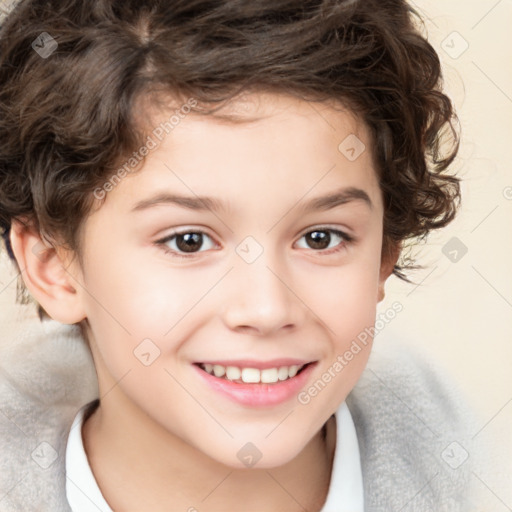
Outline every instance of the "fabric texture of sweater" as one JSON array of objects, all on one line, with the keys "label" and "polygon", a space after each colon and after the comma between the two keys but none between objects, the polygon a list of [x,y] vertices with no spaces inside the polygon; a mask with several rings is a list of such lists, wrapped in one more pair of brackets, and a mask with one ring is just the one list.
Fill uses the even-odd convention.
[{"label": "fabric texture of sweater", "polygon": [[[481,421],[467,404],[464,394],[427,358],[404,341],[382,341],[376,337],[367,367],[346,400],[356,427],[361,458],[366,512],[470,512],[484,510],[478,507],[470,473],[487,450],[471,438]],[[8,342],[4,340],[0,346],[0,392],[1,402],[0,429],[0,512],[42,511],[57,512],[71,512],[66,497],[65,453],[69,432],[77,411],[85,404],[98,397],[98,384],[92,358],[77,326],[64,325],[52,320],[44,320],[41,325]],[[336,378],[344,378],[342,371]]]}]

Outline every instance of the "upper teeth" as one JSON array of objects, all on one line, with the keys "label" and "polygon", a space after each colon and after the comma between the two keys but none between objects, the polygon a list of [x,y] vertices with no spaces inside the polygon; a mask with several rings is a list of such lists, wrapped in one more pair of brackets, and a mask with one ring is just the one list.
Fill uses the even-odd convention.
[{"label": "upper teeth", "polygon": [[224,377],[230,380],[240,380],[246,383],[274,383],[278,381],[282,381],[295,376],[300,369],[306,365],[295,365],[270,368],[261,370],[254,368],[241,368],[233,366],[224,366],[216,364],[214,365],[207,363],[200,366],[210,374],[214,375],[219,378]]}]

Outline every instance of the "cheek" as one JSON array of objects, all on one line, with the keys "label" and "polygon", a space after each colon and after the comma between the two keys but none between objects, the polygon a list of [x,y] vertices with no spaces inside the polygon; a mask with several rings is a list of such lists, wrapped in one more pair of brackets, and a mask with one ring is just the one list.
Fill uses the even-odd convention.
[{"label": "cheek", "polygon": [[[86,277],[86,288],[101,304],[107,311],[129,330],[133,329],[139,320],[144,323],[152,324],[151,311],[158,311],[159,305],[165,298],[167,305],[173,307],[184,289],[179,280],[179,272],[173,272],[165,269],[161,262],[156,262],[154,249],[137,247],[133,241],[121,236],[117,239],[112,237],[109,244],[103,243],[97,247],[97,252],[89,256]],[[169,278],[171,274],[175,285],[170,287]],[[101,240],[106,238],[96,234],[95,238]]]},{"label": "cheek", "polygon": [[[211,270],[205,269],[186,270],[177,266],[172,268],[160,259],[129,257],[116,257],[115,252],[110,252],[108,260],[104,258],[90,261],[85,285],[87,292],[84,297],[86,302],[86,312],[92,332],[104,361],[108,364],[113,375],[120,376],[134,360],[134,352],[141,346],[147,346],[156,353],[171,355],[179,350],[180,345],[189,333],[201,323],[204,302],[200,302],[219,278]],[[147,344],[148,338],[155,345]]]},{"label": "cheek", "polygon": [[[338,272],[337,276],[332,279],[329,291],[323,294],[322,302],[318,303],[318,309],[324,312],[320,316],[328,329],[327,333],[330,339],[329,347],[315,381],[310,389],[306,389],[300,397],[300,403],[314,403],[315,415],[327,410],[333,413],[347,396],[356,384],[365,368],[370,355],[373,342],[373,329],[376,313],[376,292],[377,280],[373,277],[369,277],[365,269],[353,266]],[[312,401],[315,396],[319,397],[318,401]]]},{"label": "cheek", "polygon": [[[320,316],[331,330],[331,333],[336,339],[346,341],[357,335],[366,328],[373,325],[376,316],[380,263],[380,253],[378,248],[370,248],[366,251],[358,251],[357,255],[351,263],[337,268],[333,267],[324,276],[322,286],[315,289],[316,307]],[[376,251],[377,255],[372,251]]]},{"label": "cheek", "polygon": [[353,340],[360,339],[371,342],[367,334],[369,328],[374,324],[376,313],[376,284],[374,280],[360,280],[352,268],[347,274],[339,276],[339,286],[336,286],[337,282],[333,279],[329,292],[323,294],[322,301],[318,307],[319,311],[323,312],[320,316],[329,329],[329,333],[332,340],[332,347],[335,352],[334,357],[345,352],[350,346]]}]

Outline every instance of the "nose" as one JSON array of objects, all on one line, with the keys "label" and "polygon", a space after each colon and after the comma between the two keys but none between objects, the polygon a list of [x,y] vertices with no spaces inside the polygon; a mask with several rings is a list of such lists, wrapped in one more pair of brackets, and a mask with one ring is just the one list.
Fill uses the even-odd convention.
[{"label": "nose", "polygon": [[230,274],[231,287],[222,314],[226,325],[232,330],[258,335],[270,335],[284,329],[291,330],[298,328],[303,321],[304,305],[298,294],[293,288],[289,272],[285,270],[284,265],[277,266],[276,258],[267,257],[265,251],[257,260],[249,264],[242,260],[237,261],[233,270]]}]

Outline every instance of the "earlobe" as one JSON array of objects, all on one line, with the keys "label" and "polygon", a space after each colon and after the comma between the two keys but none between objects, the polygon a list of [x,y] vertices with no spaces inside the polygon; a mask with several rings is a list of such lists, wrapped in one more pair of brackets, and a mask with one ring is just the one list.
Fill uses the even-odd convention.
[{"label": "earlobe", "polygon": [[13,221],[10,232],[10,240],[13,252],[17,261],[23,281],[33,297],[44,309],[52,319],[65,324],[76,324],[85,318],[81,300],[81,294],[77,292],[76,280],[64,266],[62,258],[64,251],[59,251],[46,243],[34,229],[17,221]]}]

